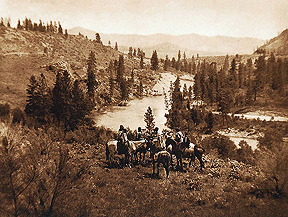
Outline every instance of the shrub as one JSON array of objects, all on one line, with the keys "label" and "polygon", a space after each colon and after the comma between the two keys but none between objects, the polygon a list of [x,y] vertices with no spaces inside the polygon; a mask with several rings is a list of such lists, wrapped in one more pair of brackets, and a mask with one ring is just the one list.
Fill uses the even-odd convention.
[{"label": "shrub", "polygon": [[18,125],[14,125],[1,135],[0,156],[0,201],[1,199],[0,209],[15,216],[23,215],[26,216],[75,216],[80,215],[88,216],[90,204],[89,199],[90,185],[87,181],[88,161],[78,157],[69,146],[62,141],[54,138],[59,138],[59,134],[54,135],[55,129],[46,131],[40,129],[36,131]]},{"label": "shrub", "polygon": [[230,140],[229,137],[222,135],[216,133],[212,136],[205,138],[202,143],[204,149],[208,151],[214,149],[216,149],[221,157],[225,159],[226,158],[234,158],[235,156],[236,146],[233,141]]},{"label": "shrub", "polygon": [[7,104],[0,104],[0,118],[3,119],[8,118],[10,113],[10,105],[6,103]]}]

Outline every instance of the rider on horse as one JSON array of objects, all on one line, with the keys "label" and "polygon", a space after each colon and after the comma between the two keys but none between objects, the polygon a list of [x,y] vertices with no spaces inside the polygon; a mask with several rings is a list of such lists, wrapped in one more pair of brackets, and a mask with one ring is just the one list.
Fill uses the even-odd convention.
[{"label": "rider on horse", "polygon": [[144,135],[142,131],[141,127],[138,127],[137,132],[137,140],[139,141],[144,139]]},{"label": "rider on horse", "polygon": [[182,132],[181,132],[177,127],[175,136],[175,140],[178,144],[182,144],[183,142],[183,137],[184,137]]}]

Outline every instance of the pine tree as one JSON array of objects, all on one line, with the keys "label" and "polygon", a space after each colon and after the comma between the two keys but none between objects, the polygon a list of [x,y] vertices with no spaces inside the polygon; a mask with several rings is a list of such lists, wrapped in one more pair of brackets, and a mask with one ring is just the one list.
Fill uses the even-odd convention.
[{"label": "pine tree", "polygon": [[167,125],[172,129],[181,128],[182,116],[181,118],[182,113],[183,103],[183,98],[182,93],[180,90],[180,79],[178,76],[177,78],[173,84],[172,89],[171,104],[170,102],[171,107],[167,116],[166,114],[167,121]]},{"label": "pine tree", "polygon": [[118,45],[116,41],[115,44],[115,50],[118,51]]},{"label": "pine tree", "polygon": [[141,54],[140,61],[140,68],[143,69],[144,67],[144,63],[143,56]]},{"label": "pine tree", "polygon": [[68,36],[68,32],[66,28],[65,30],[65,37],[67,40]]},{"label": "pine tree", "polygon": [[20,19],[18,19],[17,28],[18,29],[22,29],[22,25],[21,24]]},{"label": "pine tree", "polygon": [[100,34],[98,33],[95,34],[96,39],[96,43],[102,44],[101,37],[100,39]]},{"label": "pine tree", "polygon": [[80,82],[77,80],[76,79],[73,85],[72,93],[71,112],[71,116],[69,120],[69,125],[71,130],[74,130],[80,124],[78,123],[83,123],[85,120],[85,116],[89,114],[89,112],[87,104],[82,90],[80,86]]},{"label": "pine tree", "polygon": [[158,57],[156,49],[155,52],[154,50],[152,56],[150,60],[151,60],[151,69],[156,71],[158,68]]},{"label": "pine tree", "polygon": [[58,32],[59,34],[63,34],[63,30],[61,25],[59,21],[58,24]]},{"label": "pine tree", "polygon": [[223,72],[225,76],[226,75],[228,74],[229,66],[229,58],[228,53],[225,57],[223,68]]},{"label": "pine tree", "polygon": [[92,51],[90,51],[90,52],[87,63],[88,68],[87,69],[87,92],[89,99],[89,108],[92,110],[95,106],[95,98],[96,80],[96,75],[95,77],[96,71],[96,62],[95,53]]},{"label": "pine tree", "polygon": [[155,123],[153,113],[151,108],[150,105],[147,109],[147,110],[144,116],[144,120],[146,124],[146,128],[148,132],[149,136],[152,136],[152,133],[155,126]]},{"label": "pine tree", "polygon": [[169,66],[170,66],[170,62],[167,54],[164,62],[164,69],[166,72]]},{"label": "pine tree", "polygon": [[129,51],[128,54],[129,58],[132,58],[133,54],[133,48],[131,47],[129,47]]}]

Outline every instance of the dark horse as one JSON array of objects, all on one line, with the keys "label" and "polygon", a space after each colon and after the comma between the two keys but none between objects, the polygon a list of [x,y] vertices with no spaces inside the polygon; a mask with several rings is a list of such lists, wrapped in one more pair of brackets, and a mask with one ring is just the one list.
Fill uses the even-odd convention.
[{"label": "dark horse", "polygon": [[168,137],[165,142],[166,149],[171,155],[171,165],[173,168],[173,161],[172,156],[173,154],[176,156],[177,162],[177,166],[175,167],[179,168],[179,165],[181,170],[183,169],[182,155],[185,148],[182,144],[178,144],[175,140],[169,137]]},{"label": "dark horse", "polygon": [[157,175],[159,178],[159,168],[160,164],[163,164],[163,166],[166,172],[166,178],[169,178],[169,164],[171,160],[171,156],[169,152],[165,150],[163,150],[156,153],[154,153],[153,158],[153,177],[155,174],[155,164],[157,164]]}]

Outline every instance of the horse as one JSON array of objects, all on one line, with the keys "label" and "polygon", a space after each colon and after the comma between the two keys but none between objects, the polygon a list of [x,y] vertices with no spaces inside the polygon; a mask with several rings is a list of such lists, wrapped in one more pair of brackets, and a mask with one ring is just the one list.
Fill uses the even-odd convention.
[{"label": "horse", "polygon": [[153,161],[153,158],[154,154],[165,149],[165,144],[162,138],[162,137],[159,136],[159,138],[148,138],[147,143],[148,150],[150,151],[150,156],[152,159]]},{"label": "horse", "polygon": [[[137,141],[129,141],[133,143],[134,143],[134,144],[136,148],[135,155],[135,159],[138,164],[139,160],[140,160],[141,163],[144,163],[145,161],[145,156],[148,148],[147,141],[144,139]],[[138,161],[138,152],[140,154],[140,158]],[[141,155],[142,157],[142,162],[141,159]]]},{"label": "horse", "polygon": [[200,164],[200,169],[201,171],[204,167],[204,163],[202,159],[202,156],[205,152],[206,151],[202,148],[192,143],[190,143],[188,148],[185,148],[182,154],[183,159],[184,158],[188,158],[190,159],[189,163],[189,167],[191,167],[191,163],[195,161],[195,157],[199,160]]},{"label": "horse", "polygon": [[[117,149],[118,145],[118,141],[116,140],[112,140],[114,141],[108,141],[106,144],[106,159],[108,163],[109,167],[120,166],[120,167],[124,167],[125,163],[125,154],[119,154],[118,150]],[[124,159],[123,156],[123,155],[124,155]]]},{"label": "horse", "polygon": [[164,150],[154,153],[153,158],[153,176],[155,176],[155,165],[157,162],[157,177],[159,177],[159,167],[162,162],[164,168],[166,172],[166,178],[170,179],[169,178],[169,163],[171,160],[171,156],[169,152],[165,150]]},{"label": "horse", "polygon": [[[175,140],[170,137],[169,136],[166,140],[165,144],[166,146],[166,150],[170,152],[170,153],[172,157],[173,153],[176,157],[177,161],[177,166],[175,167],[179,168],[179,165],[182,171],[183,169],[182,155],[185,148],[182,143],[180,144],[175,141]],[[173,167],[173,160],[171,156],[171,166]]]},{"label": "horse", "polygon": [[116,155],[125,155],[124,164],[128,164],[132,165],[133,159],[134,154],[135,156],[136,150],[136,145],[131,141],[129,141],[126,133],[122,133],[119,137],[118,140],[108,141],[106,144],[106,158],[110,165],[111,165]]}]

